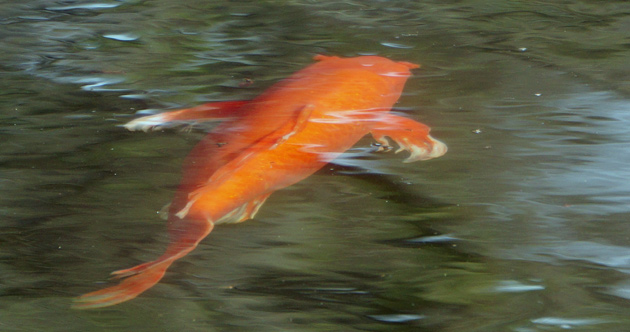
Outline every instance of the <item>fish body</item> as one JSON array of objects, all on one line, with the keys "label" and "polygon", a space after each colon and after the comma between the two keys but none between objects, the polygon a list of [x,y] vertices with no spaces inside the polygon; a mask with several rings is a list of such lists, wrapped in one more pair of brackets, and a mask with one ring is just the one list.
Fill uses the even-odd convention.
[{"label": "fish body", "polygon": [[133,120],[125,126],[131,130],[143,130],[156,129],[170,122],[222,120],[191,152],[184,163],[182,180],[169,210],[168,224],[171,241],[164,254],[157,259],[129,269],[113,272],[115,277],[124,278],[120,284],[76,298],[74,307],[80,309],[104,307],[132,299],[158,282],[172,263],[194,249],[201,240],[218,224],[239,222],[252,218],[265,201],[274,191],[287,187],[308,177],[370,133],[381,144],[388,147],[390,138],[399,145],[399,150],[408,150],[410,155],[407,161],[423,160],[438,157],[446,152],[446,145],[432,138],[426,125],[389,113],[400,96],[411,69],[419,66],[406,62],[395,62],[382,57],[370,56],[343,58],[318,55],[314,58],[318,62],[299,71],[273,86],[253,100],[211,103],[188,109],[163,113]]}]

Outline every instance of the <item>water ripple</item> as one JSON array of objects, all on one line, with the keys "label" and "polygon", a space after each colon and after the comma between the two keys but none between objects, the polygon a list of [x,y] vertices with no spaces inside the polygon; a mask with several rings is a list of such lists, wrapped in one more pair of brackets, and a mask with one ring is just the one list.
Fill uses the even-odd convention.
[{"label": "water ripple", "polygon": [[555,326],[559,327],[563,329],[570,329],[578,327],[601,324],[608,322],[601,319],[585,319],[575,318],[577,319],[554,317],[543,317],[541,318],[533,319],[531,323],[542,325],[546,325]]},{"label": "water ripple", "polygon": [[534,291],[539,290],[543,290],[546,288],[541,285],[530,285],[524,284],[514,280],[504,280],[499,283],[499,285],[495,286],[493,290],[500,293],[516,293]]},{"label": "water ripple", "polygon": [[121,41],[133,41],[137,40],[141,37],[137,35],[132,33],[122,33],[120,34],[106,34],[102,36],[109,39],[111,39]]},{"label": "water ripple", "polygon": [[424,315],[404,314],[392,314],[388,315],[373,315],[367,316],[375,320],[388,323],[403,323],[418,320],[424,319],[425,317]]},{"label": "water ripple", "polygon": [[79,4],[63,6],[54,6],[46,7],[47,10],[56,11],[64,11],[82,9],[91,10],[104,9],[113,8],[117,7],[121,5],[121,3],[86,3],[84,4]]}]

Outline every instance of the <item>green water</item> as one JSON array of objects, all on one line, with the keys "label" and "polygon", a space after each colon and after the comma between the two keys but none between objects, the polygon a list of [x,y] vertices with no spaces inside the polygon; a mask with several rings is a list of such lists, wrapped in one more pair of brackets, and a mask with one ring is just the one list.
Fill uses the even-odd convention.
[{"label": "green water", "polygon": [[[0,3],[0,248],[0,331],[630,331],[630,79],[630,3],[623,1],[186,1],[35,1]],[[251,98],[282,78],[311,63],[317,53],[345,56],[373,54],[423,65],[408,82],[398,110],[433,127],[434,136],[448,144],[450,152],[436,160],[403,164],[404,155],[374,153],[369,136],[336,162],[301,183],[273,195],[253,221],[216,228],[197,250],[173,266],[161,283],[131,302],[96,311],[69,310],[72,297],[104,287],[110,272],[156,258],[169,242],[159,211],[174,195],[183,158],[203,135],[203,130],[130,133],[119,127],[139,111],[184,107],[208,101]]]}]

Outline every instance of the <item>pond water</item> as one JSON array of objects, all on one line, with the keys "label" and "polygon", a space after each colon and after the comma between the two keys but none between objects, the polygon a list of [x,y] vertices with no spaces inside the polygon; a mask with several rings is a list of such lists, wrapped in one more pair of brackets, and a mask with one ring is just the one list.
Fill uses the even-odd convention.
[{"label": "pond water", "polygon": [[[427,1],[272,1],[53,1],[33,0],[0,3],[0,138],[0,331],[630,331],[630,18],[630,3],[623,1],[499,1],[495,0]],[[203,130],[132,133],[119,127],[139,111],[171,109],[209,101],[246,99],[311,62],[313,54],[348,56],[375,54],[423,65],[408,82],[398,110],[433,127],[434,136],[450,146],[445,157],[405,165],[402,154],[375,153],[368,136],[342,158],[301,183],[274,194],[253,221],[216,228],[197,250],[173,266],[162,282],[133,301],[96,311],[70,310],[71,298],[104,287],[110,272],[158,257],[169,241],[159,211],[174,195],[183,158],[203,135]]]}]

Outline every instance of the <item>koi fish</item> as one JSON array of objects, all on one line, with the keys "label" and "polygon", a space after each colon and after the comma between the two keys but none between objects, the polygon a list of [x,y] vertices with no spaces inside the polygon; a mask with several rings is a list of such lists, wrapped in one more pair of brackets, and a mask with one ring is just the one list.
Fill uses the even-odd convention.
[{"label": "koi fish", "polygon": [[429,136],[429,126],[389,112],[400,96],[411,70],[420,66],[407,62],[395,62],[379,56],[364,56],[351,58],[317,55],[313,59],[318,61],[276,84],[253,100],[208,103],[200,106],[138,118],[124,125],[129,130],[155,130],[176,122],[223,121],[199,143],[193,149],[184,163],[182,181],[169,208],[168,225],[170,243],[163,255],[152,261],[131,268],[112,272],[113,276],[123,280],[117,285],[89,293],[75,299],[74,308],[83,309],[111,306],[134,298],[159,282],[171,264],[191,252],[212,230],[215,225],[241,222],[254,217],[265,201],[273,192],[303,180],[347,150],[369,132],[382,147],[390,148],[390,138],[399,146],[398,152],[405,150],[411,152],[405,162],[411,162],[439,157],[447,151],[447,145]]}]

